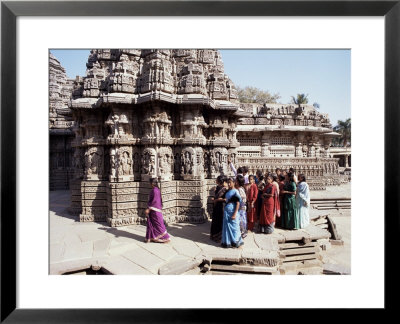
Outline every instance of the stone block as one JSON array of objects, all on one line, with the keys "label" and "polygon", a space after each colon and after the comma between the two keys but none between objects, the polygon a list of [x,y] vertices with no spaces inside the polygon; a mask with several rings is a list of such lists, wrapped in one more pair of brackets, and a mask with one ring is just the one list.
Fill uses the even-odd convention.
[{"label": "stone block", "polygon": [[180,258],[173,259],[168,262],[161,267],[159,268],[158,273],[160,275],[180,275],[185,273],[196,268],[197,267],[200,273],[200,271],[199,264],[200,266],[199,260],[191,258],[186,258],[178,257]]},{"label": "stone block", "polygon": [[207,255],[208,255],[212,258],[213,262],[224,261],[224,262],[228,262],[239,263],[241,259],[242,250],[240,249],[229,249],[220,248],[208,251],[207,250]]},{"label": "stone block", "polygon": [[94,207],[107,206],[107,200],[103,200],[91,199],[87,200],[82,197],[82,207]]},{"label": "stone block", "polygon": [[278,240],[274,237],[272,237],[268,235],[258,234],[254,234],[254,240],[257,246],[262,249],[264,250],[271,251],[278,251],[279,249]]},{"label": "stone block", "polygon": [[128,259],[121,256],[116,256],[109,259],[106,263],[102,265],[102,270],[108,274],[119,275],[149,275],[153,273],[151,272]]},{"label": "stone block", "polygon": [[161,259],[165,261],[168,261],[177,256],[177,251],[173,249],[173,248],[170,244],[166,244],[150,243],[138,242],[137,244],[142,248],[155,255]]},{"label": "stone block", "polygon": [[329,242],[333,245],[337,245],[341,246],[344,245],[344,241],[340,239],[336,240],[334,239],[330,239]]},{"label": "stone block", "polygon": [[268,251],[256,249],[243,249],[240,260],[241,265],[242,264],[260,265],[264,265],[270,267],[275,267],[278,265],[280,257],[277,251]]},{"label": "stone block", "polygon": [[235,264],[229,265],[216,264],[212,264],[211,269],[214,270],[212,271],[217,270],[242,273],[244,272],[266,274],[276,274],[278,271],[278,267],[259,266],[253,265],[239,265]]},{"label": "stone block", "polygon": [[323,273],[326,274],[346,275],[350,275],[351,273],[350,269],[344,266],[336,264],[335,264],[328,263],[323,265]]},{"label": "stone block", "polygon": [[122,256],[145,269],[150,272],[156,274],[158,273],[158,270],[165,262],[166,261],[160,258],[148,251],[144,249],[139,247],[140,248],[129,251],[125,252]]},{"label": "stone block", "polygon": [[133,188],[139,188],[141,183],[142,182],[134,182],[116,183],[111,183],[113,182],[109,183],[108,187],[112,189],[116,189]]},{"label": "stone block", "polygon": [[179,207],[202,207],[202,205],[201,201],[197,200],[192,200],[194,199],[188,200],[182,200],[178,199],[176,202],[176,205]]}]

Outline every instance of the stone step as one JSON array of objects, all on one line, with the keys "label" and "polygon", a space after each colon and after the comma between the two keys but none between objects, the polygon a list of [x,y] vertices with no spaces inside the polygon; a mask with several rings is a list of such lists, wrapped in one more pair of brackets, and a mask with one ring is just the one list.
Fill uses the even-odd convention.
[{"label": "stone step", "polygon": [[318,245],[317,242],[310,242],[308,243],[283,243],[279,244],[279,246],[280,250],[293,249],[301,248],[306,247],[314,247]]},{"label": "stone step", "polygon": [[317,247],[298,248],[296,249],[289,249],[280,251],[280,253],[281,255],[286,257],[294,255],[300,255],[314,253],[319,252],[319,247],[315,246]]},{"label": "stone step", "polygon": [[211,266],[211,271],[220,270],[236,272],[243,272],[260,273],[275,274],[278,272],[278,268],[276,267],[253,266],[251,265],[242,265],[234,264],[230,265],[216,264],[212,263]]},{"label": "stone step", "polygon": [[294,261],[309,260],[318,259],[320,255],[319,254],[314,252],[314,253],[298,255],[288,256],[283,256],[282,261],[283,263],[288,262]]}]

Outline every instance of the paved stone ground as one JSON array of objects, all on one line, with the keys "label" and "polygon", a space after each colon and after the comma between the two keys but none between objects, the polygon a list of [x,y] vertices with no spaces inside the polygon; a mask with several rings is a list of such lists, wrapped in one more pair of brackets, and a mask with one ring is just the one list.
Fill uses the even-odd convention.
[{"label": "paved stone ground", "polygon": [[[59,274],[76,271],[95,266],[102,267],[107,272],[114,274],[197,274],[196,269],[199,264],[212,257],[229,261],[237,261],[241,258],[249,258],[253,260],[261,260],[260,264],[274,267],[278,259],[276,240],[283,236],[287,238],[296,236],[309,235],[313,230],[286,231],[277,229],[272,235],[251,233],[246,237],[244,246],[239,249],[224,249],[209,239],[210,222],[197,225],[183,223],[168,225],[167,229],[171,236],[171,242],[166,244],[144,242],[146,228],[142,225],[133,225],[124,227],[112,228],[103,223],[94,222],[82,223],[68,213],[69,191],[51,191],[50,196],[50,274]],[[350,217],[349,210],[347,216],[336,211],[333,218],[344,241],[344,246],[334,246],[326,252],[325,258],[327,262],[346,266],[350,269]]]},{"label": "paved stone ground", "polygon": [[326,190],[319,190],[311,191],[310,195],[312,199],[328,198],[332,199],[339,198],[351,198],[351,182],[346,183],[339,186],[328,186],[327,185]]}]

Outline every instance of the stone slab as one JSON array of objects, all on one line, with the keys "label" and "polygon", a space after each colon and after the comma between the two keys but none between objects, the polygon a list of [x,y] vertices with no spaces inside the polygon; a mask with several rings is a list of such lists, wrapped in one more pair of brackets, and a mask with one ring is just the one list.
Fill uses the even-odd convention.
[{"label": "stone slab", "polygon": [[50,264],[49,270],[49,274],[52,275],[61,275],[68,272],[72,272],[91,268],[92,264],[96,261],[92,258],[85,258],[87,259],[72,260],[66,261]]},{"label": "stone slab", "polygon": [[222,248],[218,249],[207,251],[207,255],[208,255],[212,258],[213,262],[218,261],[223,261],[228,262],[239,263],[241,259],[241,254],[242,250],[239,248],[240,249],[236,249],[230,248],[232,249],[225,249]]},{"label": "stone slab", "polygon": [[125,252],[122,256],[152,273],[156,274],[158,273],[158,269],[166,262],[162,259],[144,249],[139,247],[139,248]]},{"label": "stone slab", "polygon": [[151,242],[147,243],[141,242],[136,243],[142,248],[146,250],[155,255],[161,259],[165,261],[168,261],[178,255],[177,253],[170,244],[166,244],[154,243]]},{"label": "stone slab", "polygon": [[98,231],[89,230],[85,231],[78,233],[79,239],[80,237],[81,242],[86,242],[102,240],[107,238],[107,235],[105,231]]},{"label": "stone slab", "polygon": [[184,258],[178,257],[180,258],[175,258],[171,260],[158,269],[158,274],[163,275],[179,275],[191,270],[197,267],[201,264],[201,261],[197,259],[188,258]]},{"label": "stone slab", "polygon": [[268,274],[274,273],[278,271],[278,267],[255,266],[251,265],[238,265],[236,264],[230,265],[212,264],[211,269],[214,270],[220,270],[231,271],[242,272],[263,273],[270,273]]},{"label": "stone slab", "polygon": [[107,254],[108,254],[108,252],[110,245],[111,242],[109,238],[105,238],[105,239],[98,240],[93,242],[93,257],[103,256]]},{"label": "stone slab", "polygon": [[106,263],[102,265],[102,270],[108,274],[119,275],[133,275],[131,274],[140,275],[151,275],[151,272],[136,264],[128,259],[121,256],[116,256],[109,259]]},{"label": "stone slab", "polygon": [[74,243],[66,244],[65,246],[65,250],[63,258],[65,260],[81,259],[86,258],[91,258],[93,253],[93,242],[82,242],[78,243]]},{"label": "stone slab", "polygon": [[63,258],[65,250],[65,246],[64,243],[60,244],[61,243],[57,243],[55,244],[50,244],[50,263],[53,263],[60,262]]},{"label": "stone slab", "polygon": [[277,266],[280,258],[278,252],[274,251],[270,251],[255,249],[244,249],[241,254],[240,262],[241,264],[264,265],[271,267],[273,267]]},{"label": "stone slab", "polygon": [[292,242],[294,243],[285,243],[279,244],[279,248],[282,250],[291,249],[295,249],[305,247],[313,247],[318,245],[317,242],[312,242],[306,243],[300,242],[302,243],[296,243]]},{"label": "stone slab", "polygon": [[275,251],[279,250],[278,239],[275,237],[269,235],[261,234],[254,234],[254,238],[256,245],[260,248],[264,250],[271,251]]},{"label": "stone slab", "polygon": [[300,261],[305,260],[310,260],[319,258],[320,255],[316,253],[311,253],[313,254],[298,255],[288,256],[284,256],[282,260],[282,262]]},{"label": "stone slab", "polygon": [[346,275],[350,275],[351,273],[350,269],[344,266],[336,264],[335,264],[328,263],[323,265],[323,273],[326,274],[331,274]]},{"label": "stone slab", "polygon": [[297,255],[307,254],[319,252],[319,247],[307,247],[303,248],[291,249],[282,250],[281,249],[280,254],[284,256]]},{"label": "stone slab", "polygon": [[172,237],[171,240],[172,245],[175,250],[179,254],[193,258],[195,257],[202,252],[201,250],[193,241],[178,239],[176,237]]}]

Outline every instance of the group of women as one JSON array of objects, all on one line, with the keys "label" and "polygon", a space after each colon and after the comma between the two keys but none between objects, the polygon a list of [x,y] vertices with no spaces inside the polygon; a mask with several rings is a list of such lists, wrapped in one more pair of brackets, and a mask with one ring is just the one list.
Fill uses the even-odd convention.
[{"label": "group of women", "polygon": [[[262,233],[271,234],[276,226],[287,229],[297,229],[306,227],[309,223],[309,211],[310,199],[309,188],[304,175],[300,174],[297,178],[291,169],[287,172],[277,169],[275,173],[269,173],[264,176],[260,170],[255,175],[249,175],[247,180],[243,174],[239,174],[234,178],[230,178],[220,175],[216,181],[217,185],[213,199],[213,209],[210,238],[224,247],[239,247],[244,244],[243,240],[249,231],[257,230]],[[147,221],[145,242],[169,243],[170,239],[165,226],[162,213],[162,199],[157,179],[153,177],[150,181],[152,189],[150,193],[146,213]]]},{"label": "group of women", "polygon": [[269,234],[273,232],[275,227],[287,229],[300,229],[308,226],[310,220],[309,215],[310,195],[306,177],[301,173],[297,178],[291,168],[288,172],[277,169],[275,173],[268,173],[263,175],[261,171],[257,171],[256,176],[250,174],[246,185],[244,175],[239,174],[236,178],[231,178],[219,176],[216,181],[217,186],[215,192],[211,227],[210,238],[224,247],[238,247],[243,245],[243,238],[247,236],[247,231],[258,231],[262,233]]}]

